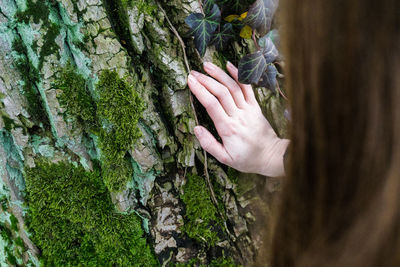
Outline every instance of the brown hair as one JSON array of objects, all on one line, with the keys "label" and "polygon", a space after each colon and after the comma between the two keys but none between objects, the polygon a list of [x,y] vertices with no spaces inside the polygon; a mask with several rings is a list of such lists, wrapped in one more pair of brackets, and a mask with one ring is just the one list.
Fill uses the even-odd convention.
[{"label": "brown hair", "polygon": [[288,92],[291,100],[292,123],[288,173],[283,190],[278,219],[275,224],[271,266],[400,266],[400,0],[285,0],[281,8],[284,52],[286,60],[286,76]]}]

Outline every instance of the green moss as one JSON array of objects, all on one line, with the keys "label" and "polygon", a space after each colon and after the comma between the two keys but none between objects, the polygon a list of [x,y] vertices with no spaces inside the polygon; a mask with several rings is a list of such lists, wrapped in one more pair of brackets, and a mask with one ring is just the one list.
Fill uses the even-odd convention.
[{"label": "green moss", "polygon": [[49,7],[47,3],[47,1],[38,1],[28,0],[27,3],[27,8],[22,12],[18,12],[16,15],[17,19],[26,23],[30,23],[29,22],[32,17],[33,22],[36,24],[40,23],[40,21],[46,22],[49,16]]},{"label": "green moss", "polygon": [[44,43],[40,52],[39,59],[39,70],[41,70],[43,65],[44,58],[52,54],[55,54],[59,56],[59,47],[55,41],[56,37],[60,34],[60,26],[54,23],[48,23],[46,33],[44,37]]},{"label": "green moss", "polygon": [[133,176],[133,169],[128,159],[127,158],[123,158],[118,160],[112,161],[105,161],[102,167],[103,173],[103,179],[105,184],[109,190],[113,192],[117,192],[123,189],[129,180],[131,180]]},{"label": "green moss", "polygon": [[226,63],[228,60],[224,54],[222,53],[213,53],[212,58],[213,56],[213,63],[220,67],[221,68],[225,71],[227,72]]},{"label": "green moss", "polygon": [[186,209],[184,230],[188,235],[189,237],[194,239],[209,246],[215,246],[220,239],[217,233],[222,231],[223,226],[221,220],[219,219],[216,207],[212,203],[207,185],[204,179],[196,175],[187,176],[187,183],[183,186],[184,194],[180,196],[185,205]]},{"label": "green moss", "polygon": [[17,237],[15,240],[15,244],[20,247],[23,248],[24,248],[24,243],[21,237]]},{"label": "green moss", "polygon": [[112,204],[108,190],[103,183],[99,171],[87,172],[81,167],[75,167],[70,163],[62,162],[55,164],[38,161],[35,168],[26,170],[26,176],[29,210],[28,226],[31,233],[33,242],[41,249],[42,261],[43,266],[157,266],[158,264],[144,237],[140,218],[134,213],[127,215],[116,213]]},{"label": "green moss", "polygon": [[7,228],[4,224],[0,223],[0,234],[3,240],[4,240],[9,243],[13,242],[12,241],[12,235],[11,230]]},{"label": "green moss", "polygon": [[12,266],[16,266],[17,265],[17,261],[16,257],[11,253],[13,252],[11,252],[9,247],[6,247],[5,249],[7,256],[8,263]]},{"label": "green moss", "polygon": [[82,124],[88,128],[92,128],[96,126],[96,105],[90,94],[87,83],[84,77],[78,73],[72,64],[69,61],[67,64],[61,71],[58,78],[55,83],[55,87],[62,90],[60,97],[59,95],[60,104],[66,109],[66,113],[78,119]]},{"label": "green moss", "polygon": [[144,104],[135,90],[134,92],[133,86],[123,79],[119,78],[117,72],[105,70],[100,76],[100,80],[96,87],[99,94],[99,99],[97,107],[98,114],[105,122],[108,127],[103,127],[101,138],[101,147],[103,152],[105,152],[105,156],[109,159],[121,158],[125,155],[126,151],[132,148],[135,142],[141,135],[140,129],[137,126],[138,122],[141,117],[144,110]]},{"label": "green moss", "polygon": [[16,217],[12,214],[10,216],[11,225],[11,229],[14,231],[18,231],[18,221]]},{"label": "green moss", "polygon": [[4,123],[4,127],[7,131],[11,131],[15,126],[15,125],[14,121],[7,116],[6,115],[2,115],[2,118]]},{"label": "green moss", "polygon": [[212,260],[211,264],[209,265],[212,267],[233,267],[240,266],[234,262],[232,258],[222,257]]},{"label": "green moss", "polygon": [[156,5],[154,4],[149,4],[148,1],[142,0],[121,0],[122,3],[124,7],[131,7],[135,6],[138,8],[139,14],[144,13],[150,16],[152,16],[158,9]]},{"label": "green moss", "polygon": [[[137,139],[141,136],[141,132],[137,125],[139,120],[144,110],[144,106],[143,102],[139,97],[136,91],[134,91],[133,86],[123,79],[121,79],[115,71],[105,71],[101,73],[97,87],[99,98],[97,105],[97,113],[104,126],[99,130],[99,144],[102,154],[102,160],[106,169],[105,182],[111,190],[121,190],[132,177],[132,170],[124,158],[128,150],[132,148]],[[117,172],[113,176],[111,172],[113,170]]]},{"label": "green moss", "polygon": [[228,169],[227,174],[231,182],[235,184],[238,184],[239,175],[239,171],[236,170],[230,167],[228,167]]},{"label": "green moss", "polygon": [[199,260],[197,258],[193,258],[188,261],[189,262],[183,263],[177,263],[173,264],[173,267],[188,267],[199,266]]},{"label": "green moss", "polygon": [[186,263],[179,263],[172,265],[175,267],[222,267],[231,267],[242,266],[235,263],[232,258],[226,257],[222,256],[224,257],[220,257],[211,261],[210,264],[200,264],[199,260],[195,258],[189,259],[191,260]]}]

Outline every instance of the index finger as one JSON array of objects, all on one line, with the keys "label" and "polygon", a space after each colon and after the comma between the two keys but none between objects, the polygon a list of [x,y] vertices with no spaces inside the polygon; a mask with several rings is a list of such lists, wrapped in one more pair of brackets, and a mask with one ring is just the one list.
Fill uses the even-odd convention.
[{"label": "index finger", "polygon": [[227,66],[227,68],[232,77],[236,80],[237,84],[241,87],[244,95],[247,102],[251,104],[256,104],[257,102],[252,86],[248,84],[241,84],[239,81],[238,74],[238,70],[232,63],[228,61]]},{"label": "index finger", "polygon": [[229,117],[215,96],[210,93],[203,85],[201,85],[193,75],[189,74],[188,79],[188,84],[190,89],[202,105],[206,108],[207,112],[213,121],[216,127],[222,123],[226,122],[229,118]]},{"label": "index finger", "polygon": [[230,77],[227,73],[217,66],[209,62],[205,62],[204,64],[204,68],[207,73],[221,83],[226,87],[227,87],[233,98],[238,108],[243,108],[247,105],[246,104],[245,98],[240,86],[239,86],[237,82]]}]

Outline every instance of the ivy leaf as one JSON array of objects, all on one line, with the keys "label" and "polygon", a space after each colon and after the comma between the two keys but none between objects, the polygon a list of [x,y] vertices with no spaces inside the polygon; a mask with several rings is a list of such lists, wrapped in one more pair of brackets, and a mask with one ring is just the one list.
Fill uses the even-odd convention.
[{"label": "ivy leaf", "polygon": [[240,33],[240,37],[241,37],[245,39],[251,39],[252,37],[252,35],[253,31],[251,27],[247,25],[246,25],[241,29]]},{"label": "ivy leaf", "polygon": [[238,15],[232,14],[234,15],[230,15],[224,18],[225,21],[230,22],[235,21],[233,20],[238,20],[242,21],[239,19],[241,17]]},{"label": "ivy leaf", "polygon": [[255,0],[227,0],[229,1],[225,1],[227,5],[226,6],[229,12],[234,13],[240,13],[246,10],[246,8]]},{"label": "ivy leaf", "polygon": [[245,17],[246,17],[247,13],[247,12],[240,15],[236,15],[234,14],[232,15],[228,15],[228,16],[224,18],[224,20],[232,24],[234,31],[241,32],[246,25],[242,22]]},{"label": "ivy leaf", "polygon": [[224,18],[224,20],[231,23],[232,22],[237,20],[238,21],[243,21],[247,16],[248,12],[245,12],[240,15],[236,15],[236,14],[229,15]]},{"label": "ivy leaf", "polygon": [[272,41],[276,47],[279,47],[280,43],[280,36],[278,30],[274,29],[275,30],[271,30],[267,35]]},{"label": "ivy leaf", "polygon": [[239,82],[246,84],[257,84],[265,71],[267,67],[267,64],[262,51],[260,50],[256,52],[245,56],[240,60],[239,65]]},{"label": "ivy leaf", "polygon": [[259,34],[264,35],[268,32],[271,26],[272,19],[278,5],[278,0],[257,0],[249,9],[247,18],[245,19],[245,23],[252,27],[252,28],[257,30]]},{"label": "ivy leaf", "polygon": [[[213,0],[217,2],[215,3],[219,5],[222,6],[229,3],[231,0]],[[234,0],[237,1],[239,0]]]},{"label": "ivy leaf", "polygon": [[274,64],[268,64],[266,70],[262,75],[257,85],[263,87],[267,88],[275,93],[276,91],[277,81],[276,77],[278,73],[278,71],[275,66]]},{"label": "ivy leaf", "polygon": [[215,46],[218,51],[221,51],[225,49],[230,39],[234,38],[235,37],[233,27],[231,23],[228,23],[224,25],[222,31],[216,34],[214,34],[214,36],[212,39],[211,44]]},{"label": "ivy leaf", "polygon": [[195,13],[188,16],[185,20],[186,24],[191,28],[191,32],[195,39],[195,45],[201,56],[204,56],[207,47],[211,40],[213,34],[217,28],[220,22],[221,18],[221,14],[220,10],[215,3],[210,11],[210,12],[205,15],[199,13]]},{"label": "ivy leaf", "polygon": [[204,0],[203,3],[203,12],[207,15],[208,13],[209,15],[212,10],[215,4],[216,4],[218,3],[214,0]]},{"label": "ivy leaf", "polygon": [[230,4],[228,3],[232,0],[203,0],[202,3],[204,13],[207,14],[211,11],[214,5],[215,4],[219,6],[220,7],[225,7],[226,4]]},{"label": "ivy leaf", "polygon": [[219,7],[223,7],[224,13],[229,14],[236,14],[244,12],[248,7],[250,5],[255,1],[253,0],[204,0],[202,1],[203,5],[203,8],[204,12],[208,12],[206,11],[212,9],[213,4],[217,4]]},{"label": "ivy leaf", "polygon": [[274,62],[278,57],[279,55],[279,53],[270,37],[269,38],[268,34],[260,38],[258,42],[259,44],[263,49],[262,49],[264,57],[265,57],[267,64]]}]

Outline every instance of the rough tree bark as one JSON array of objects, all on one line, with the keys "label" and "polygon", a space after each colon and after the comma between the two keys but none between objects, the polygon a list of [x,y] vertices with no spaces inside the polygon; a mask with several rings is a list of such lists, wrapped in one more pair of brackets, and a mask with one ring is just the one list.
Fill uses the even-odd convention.
[{"label": "rough tree bark", "polygon": [[[200,70],[201,62],[207,60],[223,67],[228,58],[236,64],[241,55],[252,49],[250,42],[240,41],[233,43],[226,52],[219,53],[210,47],[204,58],[200,58],[195,50],[184,19],[191,13],[200,10],[198,0],[0,0],[0,91],[1,103],[0,132],[0,232],[0,265],[37,265],[46,254],[44,246],[33,242],[38,239],[34,226],[30,226],[33,201],[27,186],[30,173],[42,175],[38,166],[42,161],[53,165],[64,161],[68,169],[83,167],[85,172],[100,171],[116,212],[126,216],[135,212],[140,220],[144,239],[160,265],[171,266],[178,264],[205,264],[216,266],[242,265],[252,266],[262,241],[259,234],[270,222],[270,203],[279,188],[279,180],[253,175],[240,174],[220,164],[209,156],[207,162],[210,181],[218,203],[214,203],[204,169],[204,156],[193,134],[196,119],[187,85],[188,68]],[[99,86],[103,72],[115,73],[129,86],[121,87],[139,94],[144,108],[136,111],[140,116],[138,123],[127,124],[140,132],[139,138],[121,149],[127,170],[121,171],[122,165],[109,161],[106,148],[110,147],[103,135],[111,134],[108,129],[127,130],[116,124],[124,114],[117,110],[125,105],[112,98],[107,110],[100,111],[102,98]],[[281,98],[259,87],[256,92],[265,114],[281,136],[285,135],[286,122],[282,115],[285,104]],[[200,123],[212,129],[212,124],[202,107],[194,99],[194,107]],[[78,96],[68,95],[68,86],[81,80],[85,82],[80,84]],[[87,98],[92,105],[83,111],[85,105],[73,103]],[[204,200],[199,211],[193,203],[192,198],[196,201]],[[110,258],[107,265],[122,265]],[[47,172],[53,182],[59,177]],[[54,203],[47,202],[50,210]],[[79,240],[72,244],[78,247]],[[130,264],[140,266],[136,261]]]}]

